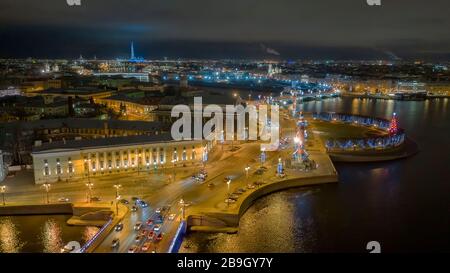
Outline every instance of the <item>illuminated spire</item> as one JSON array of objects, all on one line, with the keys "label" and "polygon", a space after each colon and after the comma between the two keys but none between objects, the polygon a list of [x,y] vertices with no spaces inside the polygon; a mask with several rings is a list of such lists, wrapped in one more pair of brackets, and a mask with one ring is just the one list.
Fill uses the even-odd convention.
[{"label": "illuminated spire", "polygon": [[134,44],[132,40],[131,43],[131,60],[134,60],[135,59],[134,50]]}]

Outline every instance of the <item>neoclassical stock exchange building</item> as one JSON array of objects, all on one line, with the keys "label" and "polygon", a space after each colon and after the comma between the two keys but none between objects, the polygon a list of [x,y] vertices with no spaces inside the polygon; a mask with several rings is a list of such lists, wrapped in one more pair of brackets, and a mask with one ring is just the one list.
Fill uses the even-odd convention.
[{"label": "neoclassical stock exchange building", "polygon": [[169,133],[152,135],[140,135],[134,136],[101,138],[51,142],[35,146],[31,154],[33,161],[35,184],[50,183],[118,174],[159,171],[157,169],[177,166],[187,166],[206,161],[208,156],[208,151],[212,148],[212,143],[204,140],[192,140],[174,141]]}]

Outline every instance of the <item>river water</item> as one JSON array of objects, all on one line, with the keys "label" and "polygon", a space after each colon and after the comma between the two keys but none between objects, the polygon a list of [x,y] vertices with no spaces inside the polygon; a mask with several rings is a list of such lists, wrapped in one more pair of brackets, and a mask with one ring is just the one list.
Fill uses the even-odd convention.
[{"label": "river water", "polygon": [[448,99],[420,101],[397,101],[344,98],[337,98],[320,101],[307,102],[303,106],[304,111],[332,111],[390,118],[393,112],[397,113],[400,127],[404,128],[409,136],[418,143],[420,150],[418,154],[410,158],[388,162],[372,163],[335,164],[339,174],[339,183],[305,188],[296,188],[274,193],[257,200],[247,211],[241,219],[238,233],[233,235],[192,233],[186,238],[181,252],[367,252],[366,245],[368,241],[378,241],[381,245],[381,252],[421,252],[450,251],[449,233],[450,229],[450,104]]},{"label": "river water", "polygon": [[0,253],[59,253],[62,247],[70,241],[78,241],[82,245],[96,234],[99,228],[95,227],[68,226],[66,222],[72,215],[27,215],[25,216],[4,216],[0,217]]}]

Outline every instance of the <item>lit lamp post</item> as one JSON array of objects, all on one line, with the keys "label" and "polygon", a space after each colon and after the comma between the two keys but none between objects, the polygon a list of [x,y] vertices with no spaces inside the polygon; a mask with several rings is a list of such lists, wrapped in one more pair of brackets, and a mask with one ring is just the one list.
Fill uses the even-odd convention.
[{"label": "lit lamp post", "polygon": [[[230,196],[230,185],[232,181],[230,178],[227,182],[227,189],[228,199]],[[227,200],[227,206],[229,206],[229,200]]]},{"label": "lit lamp post", "polygon": [[300,151],[301,141],[299,137],[294,137],[294,144],[295,142],[294,149],[294,160],[295,158],[298,162],[300,159]]},{"label": "lit lamp post", "polygon": [[181,206],[182,214],[182,220],[185,220],[185,210],[186,204],[183,198],[181,198],[179,202],[180,206]]},{"label": "lit lamp post", "polygon": [[49,201],[49,193],[51,186],[51,184],[47,183],[45,183],[42,185],[46,193],[46,202],[48,205]]},{"label": "lit lamp post", "polygon": [[171,162],[173,163],[173,180],[175,181],[176,170],[175,169],[175,164],[177,160],[175,159],[174,158]]},{"label": "lit lamp post", "polygon": [[137,164],[138,166],[137,165],[138,170],[137,168],[138,177],[140,173],[141,161],[141,155],[139,152],[138,157],[137,161],[138,160]]},{"label": "lit lamp post", "polygon": [[120,197],[119,190],[120,190],[122,186],[120,184],[116,184],[112,186],[116,189],[116,198],[115,196],[116,204],[116,215],[118,215],[118,204]]},{"label": "lit lamp post", "polygon": [[244,168],[244,169],[246,173],[246,179],[248,180],[249,173],[250,167],[248,166]]},{"label": "lit lamp post", "polygon": [[221,148],[223,152],[224,144],[224,139],[225,141],[224,134],[224,130],[221,130],[221,145],[222,147]]},{"label": "lit lamp post", "polygon": [[5,200],[5,198],[6,186],[0,186],[0,192],[2,193],[2,197],[3,205],[4,206],[6,205]]},{"label": "lit lamp post", "polygon": [[264,165],[264,163],[266,159],[265,148],[262,148],[261,151],[260,159],[261,163],[261,167],[265,166]]},{"label": "lit lamp post", "polygon": [[118,211],[118,203],[120,198],[121,198],[119,194],[115,199],[116,199],[116,214],[117,218],[119,214]]},{"label": "lit lamp post", "polygon": [[92,202],[91,201],[92,195],[92,188],[94,185],[93,183],[89,182],[90,183],[86,183],[86,185],[88,189],[88,203]]}]

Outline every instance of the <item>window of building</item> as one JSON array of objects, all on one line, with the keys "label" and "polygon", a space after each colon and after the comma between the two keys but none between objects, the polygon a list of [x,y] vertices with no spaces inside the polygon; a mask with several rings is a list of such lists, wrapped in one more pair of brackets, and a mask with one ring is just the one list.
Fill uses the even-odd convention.
[{"label": "window of building", "polygon": [[60,160],[58,157],[56,160],[56,171],[57,175],[60,175],[62,172]]},{"label": "window of building", "polygon": [[48,161],[46,160],[44,160],[44,176],[46,176],[50,175],[50,170],[48,165]]}]

